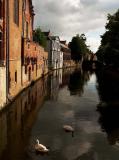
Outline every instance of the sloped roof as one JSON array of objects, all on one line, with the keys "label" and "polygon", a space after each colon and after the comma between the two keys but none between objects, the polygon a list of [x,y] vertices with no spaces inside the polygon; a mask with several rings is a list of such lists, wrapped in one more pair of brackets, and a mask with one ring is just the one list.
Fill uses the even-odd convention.
[{"label": "sloped roof", "polygon": [[53,40],[56,40],[58,37],[59,42],[60,40],[59,36],[51,36],[49,37]]},{"label": "sloped roof", "polygon": [[59,42],[65,45],[66,44],[66,40],[62,41]]},{"label": "sloped roof", "polygon": [[43,32],[45,36],[49,36],[50,35],[50,31],[46,31],[48,32]]}]

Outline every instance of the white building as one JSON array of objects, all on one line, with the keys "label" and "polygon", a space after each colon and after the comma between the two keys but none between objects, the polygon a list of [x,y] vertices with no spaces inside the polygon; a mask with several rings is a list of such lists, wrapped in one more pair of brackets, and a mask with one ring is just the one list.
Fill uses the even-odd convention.
[{"label": "white building", "polygon": [[61,52],[60,38],[57,36],[52,36],[51,37],[50,32],[44,32],[44,33],[47,38],[47,49],[46,49],[48,53],[48,59],[49,69],[58,69],[63,67],[63,52]]}]

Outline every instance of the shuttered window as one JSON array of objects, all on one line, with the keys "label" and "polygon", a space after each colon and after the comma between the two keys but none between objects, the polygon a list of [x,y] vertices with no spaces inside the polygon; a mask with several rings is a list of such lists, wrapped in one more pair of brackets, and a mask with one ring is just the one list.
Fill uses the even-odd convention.
[{"label": "shuttered window", "polygon": [[3,52],[2,54],[2,32],[0,30],[0,61],[2,57]]},{"label": "shuttered window", "polygon": [[2,4],[1,0],[0,1],[0,20],[2,17]]},{"label": "shuttered window", "polygon": [[19,24],[19,0],[14,0],[14,21],[18,26]]},{"label": "shuttered window", "polygon": [[28,26],[28,22],[26,22],[26,38],[28,38],[29,30]]},{"label": "shuttered window", "polygon": [[17,70],[15,73],[15,81],[17,84]]}]

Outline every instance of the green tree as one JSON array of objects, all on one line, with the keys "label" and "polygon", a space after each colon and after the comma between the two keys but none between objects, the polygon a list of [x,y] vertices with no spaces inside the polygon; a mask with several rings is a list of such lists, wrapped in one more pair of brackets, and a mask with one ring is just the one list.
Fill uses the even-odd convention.
[{"label": "green tree", "polygon": [[38,43],[45,48],[46,48],[47,39],[46,38],[44,34],[41,30],[39,26],[38,28],[36,28],[33,34],[33,40]]},{"label": "green tree", "polygon": [[87,46],[86,43],[86,38],[84,34],[81,34],[80,37],[77,33],[77,35],[73,37],[71,42],[70,42],[69,46],[71,50],[71,55],[72,59],[78,62],[79,61],[86,55],[88,51],[89,51]]},{"label": "green tree", "polygon": [[100,61],[108,65],[112,65],[118,67],[119,67],[119,10],[113,15],[108,14],[108,18],[107,16],[108,21],[105,27],[106,28],[106,32],[105,32],[102,37],[101,35],[102,41],[101,39],[101,44],[96,54],[99,61]]}]

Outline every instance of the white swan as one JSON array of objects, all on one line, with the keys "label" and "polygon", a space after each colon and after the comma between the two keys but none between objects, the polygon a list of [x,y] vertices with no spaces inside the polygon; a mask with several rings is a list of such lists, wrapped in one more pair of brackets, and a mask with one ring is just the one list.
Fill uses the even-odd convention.
[{"label": "white swan", "polygon": [[38,152],[46,153],[49,152],[49,149],[45,148],[47,147],[39,143],[39,140],[38,139],[36,140],[37,144],[35,146],[35,150]]},{"label": "white swan", "polygon": [[72,126],[68,125],[64,125],[63,128],[65,131],[70,132],[74,132],[74,128]]},{"label": "white swan", "polygon": [[74,137],[74,128],[72,126],[68,125],[64,125],[63,128],[66,132],[71,132],[72,133],[72,137]]}]

